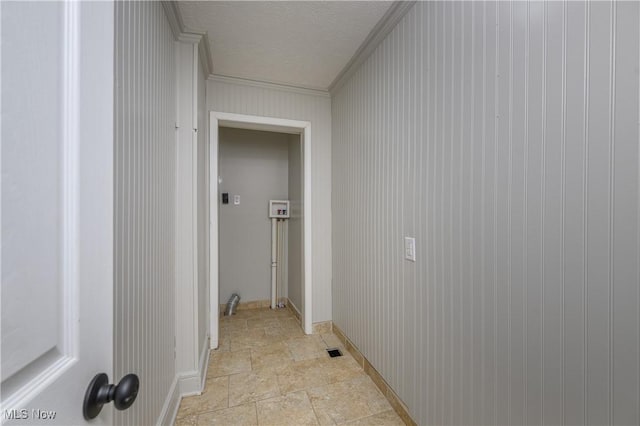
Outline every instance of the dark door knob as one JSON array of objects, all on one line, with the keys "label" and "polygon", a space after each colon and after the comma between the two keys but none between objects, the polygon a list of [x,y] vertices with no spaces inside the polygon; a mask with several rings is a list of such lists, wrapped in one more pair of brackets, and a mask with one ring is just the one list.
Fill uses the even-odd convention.
[{"label": "dark door knob", "polygon": [[95,418],[100,412],[104,404],[113,401],[116,409],[120,410],[124,410],[130,407],[134,402],[137,396],[139,388],[139,378],[134,374],[129,374],[123,377],[117,385],[109,384],[108,375],[101,373],[95,376],[89,385],[85,394],[83,406],[83,414],[85,419],[88,420]]}]

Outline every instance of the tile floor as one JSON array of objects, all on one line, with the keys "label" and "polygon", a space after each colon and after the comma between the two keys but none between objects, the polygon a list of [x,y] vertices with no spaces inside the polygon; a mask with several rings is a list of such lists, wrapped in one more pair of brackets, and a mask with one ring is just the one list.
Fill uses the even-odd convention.
[{"label": "tile floor", "polygon": [[[240,311],[235,315],[221,319],[220,348],[211,352],[205,389],[202,395],[183,398],[179,408],[175,426],[192,425],[331,425],[338,424],[361,425],[404,425],[402,421],[376,386],[333,334],[304,335],[294,316],[287,310],[256,309]],[[330,358],[325,349],[339,347],[343,357]]]}]

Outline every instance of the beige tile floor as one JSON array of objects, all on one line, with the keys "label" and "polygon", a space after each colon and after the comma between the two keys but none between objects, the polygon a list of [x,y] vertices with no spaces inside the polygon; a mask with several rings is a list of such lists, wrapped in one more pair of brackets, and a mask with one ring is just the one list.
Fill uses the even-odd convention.
[{"label": "beige tile floor", "polygon": [[[361,425],[400,425],[404,424],[375,385],[333,334],[305,335],[293,315],[287,310],[256,309],[240,311],[235,315],[221,319],[220,348],[211,352],[205,389],[202,395],[183,398],[179,408],[175,426],[192,425],[331,425],[338,424]],[[343,357],[330,358],[325,349],[339,347]]]}]

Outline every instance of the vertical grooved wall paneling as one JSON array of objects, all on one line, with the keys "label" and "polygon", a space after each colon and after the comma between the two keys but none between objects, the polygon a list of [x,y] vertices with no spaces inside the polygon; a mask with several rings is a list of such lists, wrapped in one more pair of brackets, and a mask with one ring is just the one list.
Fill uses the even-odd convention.
[{"label": "vertical grooved wall paneling", "polygon": [[[418,424],[640,424],[640,106],[640,4],[622,2],[418,2],[345,84],[332,95],[333,321],[347,334],[407,405]],[[416,237],[417,262],[404,260],[403,236]]]},{"label": "vertical grooved wall paneling", "polygon": [[[197,90],[197,120],[198,162],[197,166],[198,192],[197,196],[198,204],[198,216],[197,225],[199,230],[208,230],[209,214],[209,149],[208,130],[209,126],[206,102],[206,78],[203,68],[200,63],[198,67]],[[209,323],[209,232],[198,232],[198,336],[198,356],[204,351],[204,345],[208,345],[207,339]]]},{"label": "vertical grooved wall paneling", "polygon": [[126,411],[115,411],[115,424],[153,424],[157,421],[175,376],[174,353],[175,316],[174,312],[175,190],[175,81],[174,38],[161,4],[152,2],[116,2],[115,101],[115,229],[114,241],[115,311],[114,377],[109,379],[116,383],[127,373],[136,373],[141,380],[140,391],[134,405]]},{"label": "vertical grooved wall paneling", "polygon": [[311,156],[313,226],[312,233],[313,278],[312,301],[312,322],[332,320],[331,290],[332,269],[331,254],[331,229],[332,219],[331,196],[331,103],[329,97],[321,94],[309,94],[283,88],[261,87],[248,83],[223,81],[214,77],[207,82],[207,107],[211,111],[263,116],[306,121],[311,122],[312,155]]}]

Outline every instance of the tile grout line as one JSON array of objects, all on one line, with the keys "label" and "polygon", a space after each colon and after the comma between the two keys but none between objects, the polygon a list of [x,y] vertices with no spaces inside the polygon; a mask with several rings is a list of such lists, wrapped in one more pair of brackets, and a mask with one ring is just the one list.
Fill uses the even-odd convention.
[{"label": "tile grout line", "polygon": [[226,409],[232,408],[230,406],[230,395],[231,387],[230,378],[231,374],[230,374],[228,375],[227,376],[227,405]]},{"label": "tile grout line", "polygon": [[319,418],[314,405],[313,404],[311,397],[309,394],[307,389],[306,389],[304,390],[303,390],[307,396],[308,399],[315,417],[316,417],[317,424],[320,425],[320,418]]},{"label": "tile grout line", "polygon": [[255,417],[256,421],[256,425],[259,425],[259,422],[257,408],[257,401],[255,401],[253,402],[254,408]]}]

